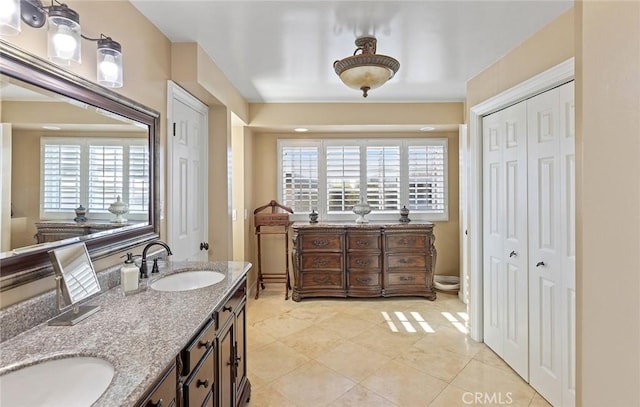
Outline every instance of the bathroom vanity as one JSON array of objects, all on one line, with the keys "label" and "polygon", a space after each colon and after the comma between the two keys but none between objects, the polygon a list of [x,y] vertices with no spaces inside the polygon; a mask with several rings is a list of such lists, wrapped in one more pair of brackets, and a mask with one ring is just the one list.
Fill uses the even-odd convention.
[{"label": "bathroom vanity", "polygon": [[433,301],[437,297],[434,288],[434,274],[436,258],[435,239],[433,231],[434,225],[430,223],[404,223],[390,224],[370,223],[362,224],[320,223],[316,224],[297,223],[293,224],[293,256],[294,275],[293,300],[298,301],[306,297],[376,297],[399,296],[422,296]]},{"label": "bathroom vanity", "polygon": [[[93,406],[207,406],[234,407],[247,405],[251,392],[251,385],[246,375],[246,275],[251,265],[243,262],[217,262],[205,263],[183,262],[168,262],[161,269],[161,273],[150,278],[146,290],[125,297],[120,286],[104,292],[87,303],[101,307],[99,312],[74,326],[49,326],[43,323],[0,344],[1,362],[0,375],[31,365],[54,359],[88,356],[104,360],[113,366],[114,374],[109,386]],[[171,275],[195,270],[213,270],[224,274],[224,280],[210,286],[184,291],[158,291],[151,287],[156,280]]]}]

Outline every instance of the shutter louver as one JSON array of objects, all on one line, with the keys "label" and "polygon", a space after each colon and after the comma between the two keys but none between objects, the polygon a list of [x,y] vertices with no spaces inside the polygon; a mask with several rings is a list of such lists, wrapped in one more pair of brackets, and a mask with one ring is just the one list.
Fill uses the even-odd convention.
[{"label": "shutter louver", "polygon": [[44,149],[43,172],[43,208],[45,212],[52,211],[73,211],[80,203],[81,175],[81,145],[53,144],[45,144]]},{"label": "shutter louver", "polygon": [[409,209],[432,212],[443,212],[445,208],[445,148],[441,145],[431,145],[427,146],[410,146],[408,150],[409,178]]},{"label": "shutter louver", "polygon": [[360,200],[360,146],[327,146],[326,151],[327,206],[328,213],[335,212],[350,211]]},{"label": "shutter louver", "polygon": [[366,197],[369,204],[374,210],[398,210],[400,207],[400,146],[372,146],[367,148],[367,190]]},{"label": "shutter louver", "polygon": [[282,189],[284,205],[289,207],[295,212],[309,212],[318,207],[318,148],[314,146],[287,146],[282,149],[282,178],[283,182]]},{"label": "shutter louver", "polygon": [[91,211],[96,212],[101,212],[106,211],[113,202],[115,202],[118,195],[126,199],[123,195],[123,173],[124,169],[123,154],[124,147],[116,145],[90,145],[89,150],[88,204]]},{"label": "shutter louver", "polygon": [[149,187],[149,153],[146,145],[133,145],[129,147],[128,174],[128,201],[130,213],[146,213],[149,206],[149,198],[150,194]]}]

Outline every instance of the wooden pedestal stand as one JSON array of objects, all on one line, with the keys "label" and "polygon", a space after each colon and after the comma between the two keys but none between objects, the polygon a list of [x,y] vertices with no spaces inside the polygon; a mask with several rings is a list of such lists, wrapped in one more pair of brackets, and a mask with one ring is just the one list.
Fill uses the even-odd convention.
[{"label": "wooden pedestal stand", "polygon": [[[254,215],[255,233],[257,237],[257,250],[258,278],[255,298],[258,299],[260,288],[265,289],[264,281],[285,282],[285,300],[289,298],[289,291],[291,288],[288,253],[289,241],[288,236],[289,229],[292,222],[289,219],[289,213],[293,213],[292,209],[282,205],[273,200],[268,204],[260,207],[254,210]],[[285,274],[279,273],[271,273],[263,274],[261,266],[261,235],[285,234],[285,257],[286,265]],[[271,213],[258,213],[269,207],[271,208]],[[282,209],[288,213],[277,212],[278,208]],[[265,230],[260,229],[264,226]]]}]

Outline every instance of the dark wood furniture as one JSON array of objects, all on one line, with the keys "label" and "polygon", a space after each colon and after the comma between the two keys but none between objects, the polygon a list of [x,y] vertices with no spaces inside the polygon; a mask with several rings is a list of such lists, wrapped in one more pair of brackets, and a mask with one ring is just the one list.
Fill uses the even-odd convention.
[{"label": "dark wood furniture", "polygon": [[74,237],[82,236],[100,232],[119,228],[130,225],[130,223],[118,223],[106,221],[88,221],[84,222],[66,221],[42,221],[34,223],[37,231],[35,237],[37,243],[46,243]]},{"label": "dark wood furniture", "polygon": [[[257,265],[258,277],[255,298],[258,299],[260,290],[265,288],[265,280],[285,283],[285,300],[288,299],[290,289],[291,289],[288,254],[289,252],[289,229],[292,223],[289,219],[289,213],[294,213],[291,208],[284,206],[272,199],[268,204],[261,206],[254,210],[254,220],[255,232],[257,239]],[[261,235],[284,235],[285,239],[285,273],[263,273],[261,265]],[[265,213],[259,213],[268,208],[272,211]],[[278,212],[279,208],[286,212]]]},{"label": "dark wood furniture", "polygon": [[298,301],[306,297],[377,297],[400,296],[422,296],[433,301],[437,297],[434,288],[434,274],[436,258],[435,239],[433,232],[434,225],[430,223],[392,224],[335,224],[325,223],[317,224],[295,223],[293,227],[293,250],[292,254],[294,273],[293,301]]},{"label": "dark wood furniture", "polygon": [[222,301],[221,305],[215,310],[172,363],[159,378],[156,383],[137,405],[145,407],[169,407],[173,406],[188,407],[214,406],[225,407],[244,407],[249,401],[251,394],[251,384],[247,377],[246,336],[246,307],[247,291],[246,278],[244,278],[237,287]]}]

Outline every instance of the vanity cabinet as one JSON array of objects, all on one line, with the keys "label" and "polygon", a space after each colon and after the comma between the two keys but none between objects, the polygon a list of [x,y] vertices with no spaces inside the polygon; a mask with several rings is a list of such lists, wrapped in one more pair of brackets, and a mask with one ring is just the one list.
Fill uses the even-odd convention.
[{"label": "vanity cabinet", "polygon": [[151,392],[136,406],[147,407],[171,407],[176,406],[177,395],[176,391],[177,379],[175,363],[172,363],[160,377],[157,383],[153,386]]},{"label": "vanity cabinet", "polygon": [[293,227],[293,253],[294,279],[293,300],[298,301],[306,297],[357,297],[422,296],[432,301],[436,298],[433,282],[436,258],[435,239],[432,223],[395,224],[312,224],[295,223]]},{"label": "vanity cabinet", "polygon": [[180,360],[182,364],[182,369],[181,377],[183,378],[182,393],[182,398],[184,401],[184,406],[202,406],[205,401],[214,394],[216,356],[215,351],[216,323],[215,319],[211,318],[206,322],[204,326],[186,348],[182,351]]},{"label": "vanity cabinet", "polygon": [[219,327],[217,335],[218,352],[219,403],[219,407],[244,406],[249,402],[251,387],[246,375],[247,370],[246,343],[246,283],[229,298],[218,312]]}]

